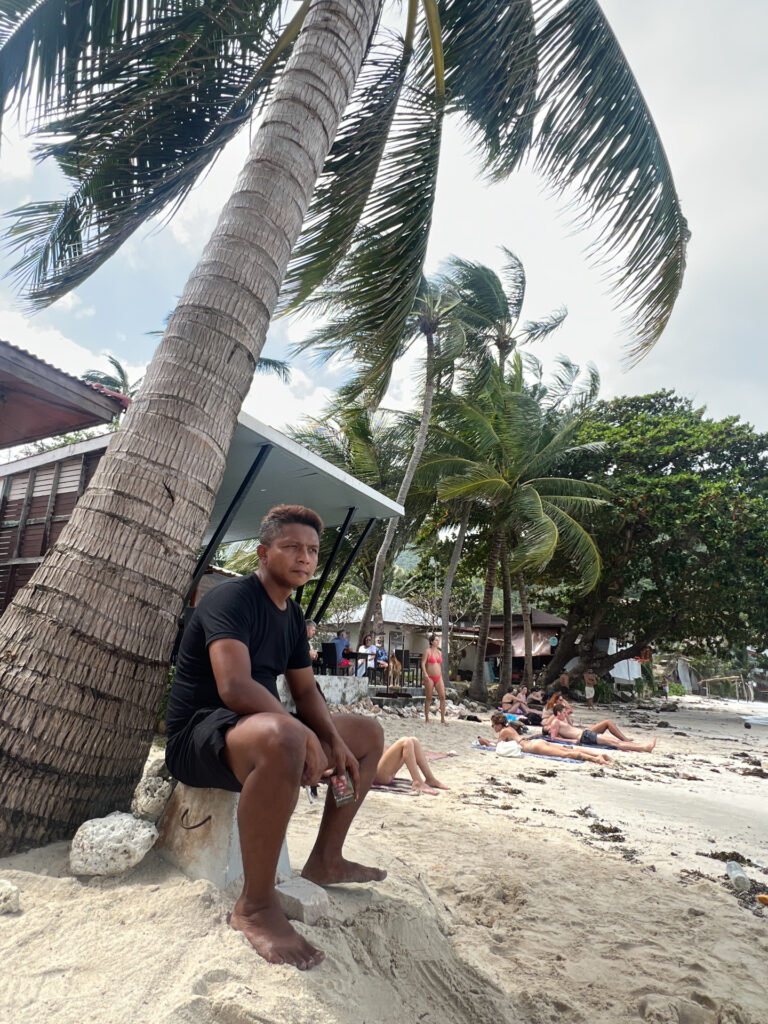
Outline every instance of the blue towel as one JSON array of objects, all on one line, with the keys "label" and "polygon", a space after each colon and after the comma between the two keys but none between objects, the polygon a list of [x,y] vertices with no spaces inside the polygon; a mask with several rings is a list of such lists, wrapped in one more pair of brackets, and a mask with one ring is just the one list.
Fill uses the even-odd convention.
[{"label": "blue towel", "polygon": [[[572,759],[559,758],[549,755],[536,754],[523,751],[521,756],[530,756],[553,760],[563,763]],[[473,743],[472,748],[488,752],[495,752],[495,747],[487,747],[477,743]],[[514,760],[514,758],[510,758],[509,760]]]}]

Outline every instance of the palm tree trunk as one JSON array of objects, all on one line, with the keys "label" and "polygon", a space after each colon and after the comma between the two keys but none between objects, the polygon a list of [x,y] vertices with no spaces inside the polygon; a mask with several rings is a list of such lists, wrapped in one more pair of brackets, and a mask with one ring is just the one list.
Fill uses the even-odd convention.
[{"label": "palm tree trunk", "polygon": [[[404,505],[412,482],[425,448],[432,409],[435,388],[434,371],[434,335],[426,333],[426,381],[422,414],[416,441],[396,498],[397,504]],[[376,558],[369,598],[360,625],[358,638],[363,637],[371,630],[371,624],[377,601],[381,598],[382,584],[388,556],[399,522],[398,517],[393,517],[389,521],[385,535]]]},{"label": "palm tree trunk", "polygon": [[531,687],[533,679],[532,650],[532,631],[530,613],[528,602],[526,584],[522,572],[518,572],[516,576],[521,603],[521,607],[523,622],[525,659],[523,686]]},{"label": "palm tree trunk", "polygon": [[484,702],[487,698],[487,689],[484,676],[484,664],[490,626],[494,590],[496,583],[500,549],[503,539],[503,531],[499,529],[493,533],[487,567],[486,579],[477,649],[472,679],[468,695],[475,700]]},{"label": "palm tree trunk", "polygon": [[453,583],[457,572],[472,506],[472,502],[466,502],[464,507],[457,537],[455,541],[444,583],[441,604],[441,628],[442,670],[443,683],[447,686],[450,680],[449,647],[450,623],[450,602]]},{"label": "palm tree trunk", "polygon": [[318,0],[313,4],[234,190],[174,312],[139,393],[58,542],[0,622],[0,854],[67,836],[85,819],[127,806],[148,749],[181,605],[221,479],[238,411],[248,390],[287,265],[315,185],[358,73],[381,0]]},{"label": "palm tree trunk", "polygon": [[513,626],[512,589],[508,555],[508,542],[505,536],[501,548],[501,560],[504,622],[503,661],[502,665],[501,682],[502,693],[509,689],[512,681],[514,648],[513,643]]}]

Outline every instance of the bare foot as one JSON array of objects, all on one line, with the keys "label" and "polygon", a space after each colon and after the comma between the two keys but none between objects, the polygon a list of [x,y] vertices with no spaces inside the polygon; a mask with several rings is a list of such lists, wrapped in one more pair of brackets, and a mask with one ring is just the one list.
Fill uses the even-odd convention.
[{"label": "bare foot", "polygon": [[379,869],[348,861],[340,856],[334,860],[324,861],[310,856],[301,873],[303,877],[321,886],[338,883],[364,883],[384,880],[387,875],[386,870]]},{"label": "bare foot", "polygon": [[278,903],[259,908],[248,907],[240,897],[228,921],[232,928],[242,932],[260,955],[269,963],[291,965],[295,966],[300,970],[308,970],[325,960],[325,953],[314,947],[293,929]]},{"label": "bare foot", "polygon": [[449,787],[432,776],[433,777],[427,777],[426,780],[427,785],[436,789],[448,790]]},{"label": "bare foot", "polygon": [[433,788],[425,782],[415,781],[412,784],[412,789],[428,795],[439,795],[437,789]]},{"label": "bare foot", "polygon": [[657,738],[655,738],[651,741],[650,741],[646,748],[646,752],[652,752],[655,747],[657,742]]}]

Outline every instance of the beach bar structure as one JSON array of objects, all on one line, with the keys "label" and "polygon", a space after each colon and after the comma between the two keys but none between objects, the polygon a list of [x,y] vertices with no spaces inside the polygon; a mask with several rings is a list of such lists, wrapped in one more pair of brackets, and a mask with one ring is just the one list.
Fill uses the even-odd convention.
[{"label": "beach bar structure", "polygon": [[131,400],[127,397],[99,386],[87,383],[58,369],[4,340],[0,340],[0,450],[30,442],[108,423],[123,412]]},{"label": "beach bar structure", "polygon": [[[283,503],[308,505],[319,513],[327,528],[337,527],[337,535],[316,584],[307,586],[307,595],[296,593],[308,616],[320,621],[375,521],[403,515],[403,507],[327,462],[277,430],[241,412],[228,456],[225,472],[204,541],[205,546],[188,593],[189,601],[220,544],[257,538],[260,520],[272,505]],[[27,583],[48,549],[55,544],[78,499],[90,481],[112,435],[108,434],[0,465],[0,614],[20,587]],[[344,560],[339,555],[346,535],[353,535],[351,550]]]}]

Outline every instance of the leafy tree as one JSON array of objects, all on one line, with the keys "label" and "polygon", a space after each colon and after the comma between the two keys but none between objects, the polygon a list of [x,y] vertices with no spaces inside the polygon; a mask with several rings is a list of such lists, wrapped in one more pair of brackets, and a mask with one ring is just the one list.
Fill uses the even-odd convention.
[{"label": "leafy tree", "polygon": [[[504,178],[532,151],[543,174],[555,188],[572,187],[600,224],[603,253],[624,259],[619,279],[638,353],[657,341],[670,315],[683,275],[687,230],[663,150],[637,84],[596,1],[530,0],[500,8],[489,0],[408,0],[403,36],[393,36],[379,26],[380,0],[304,0],[289,22],[279,0],[98,1],[20,0],[0,7],[0,111],[29,106],[45,141],[40,155],[54,159],[73,186],[67,197],[22,208],[10,235],[20,254],[15,269],[33,305],[45,305],[85,279],[147,219],[178,204],[233,134],[264,108],[248,160],[167,326],[143,384],[63,536],[0,622],[1,800],[2,850],[68,835],[82,819],[127,804],[149,742],[180,606],[222,475],[238,411],[248,390],[292,252],[284,303],[295,306],[322,280],[337,274],[356,293],[357,327],[377,352],[399,337],[416,295],[429,233],[443,118],[450,112],[463,119],[488,174]],[[26,728],[30,720],[57,723],[43,734]]]},{"label": "leafy tree", "polygon": [[[768,581],[768,435],[758,433],[735,417],[713,421],[686,399],[667,391],[599,403],[576,437],[580,443],[601,442],[609,455],[592,456],[586,448],[571,469],[582,478],[611,488],[616,504],[600,511],[593,521],[593,533],[603,558],[603,572],[594,590],[583,596],[563,588],[550,596],[548,606],[569,621],[544,678],[551,680],[571,658],[578,658],[577,672],[590,665],[600,674],[622,660],[636,656],[648,645],[682,643],[690,654],[700,650],[723,658],[730,647],[768,646],[768,607],[764,598]],[[617,638],[619,650],[611,657],[600,650],[599,639],[607,635]]]},{"label": "leafy tree", "polygon": [[439,476],[438,495],[447,500],[473,500],[485,508],[491,540],[477,654],[470,693],[478,699],[485,697],[483,670],[493,593],[503,543],[507,543],[508,575],[517,575],[520,586],[523,571],[540,571],[549,563],[558,548],[568,560],[584,591],[594,587],[600,574],[600,557],[591,536],[579,522],[601,504],[602,487],[560,474],[580,452],[573,439],[581,419],[574,413],[555,422],[547,417],[539,402],[524,390],[519,356],[511,385],[496,366],[491,370],[485,390],[472,398],[449,395],[441,405],[442,426],[438,435],[445,443],[445,454],[434,453],[425,460],[425,470]]}]

